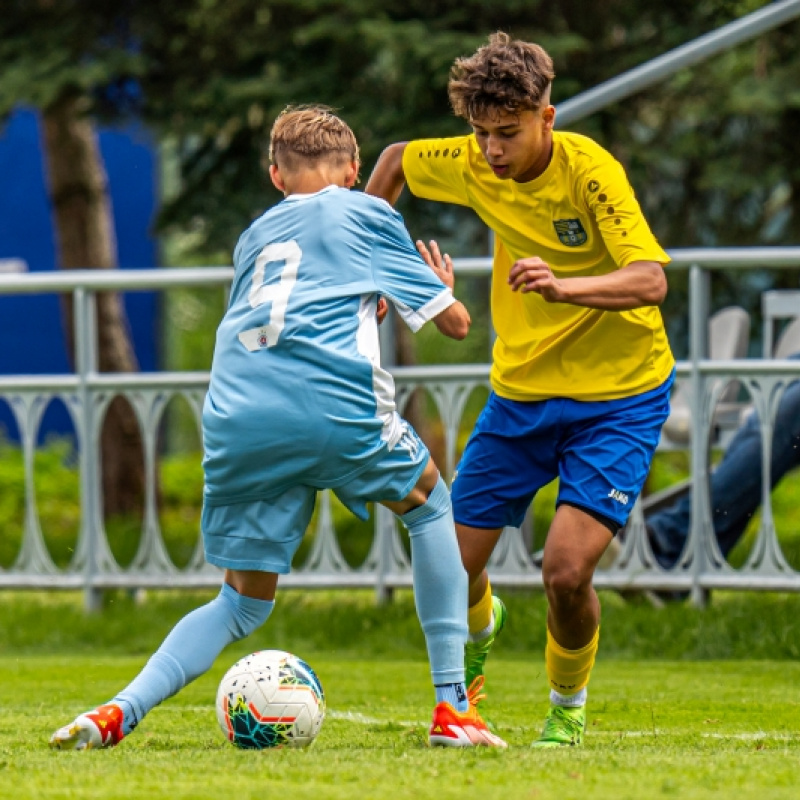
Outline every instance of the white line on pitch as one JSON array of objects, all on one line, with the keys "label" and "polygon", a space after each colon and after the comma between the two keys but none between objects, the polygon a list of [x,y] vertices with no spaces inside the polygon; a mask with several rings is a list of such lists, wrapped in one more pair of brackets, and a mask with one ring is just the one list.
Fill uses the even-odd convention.
[{"label": "white line on pitch", "polygon": [[[394,724],[407,727],[415,727],[429,724],[429,720],[406,720],[384,719],[369,716],[359,712],[328,709],[325,714],[329,719],[342,720],[367,725]],[[712,732],[699,734],[702,738],[723,739],[734,739],[746,741],[765,739],[791,741],[800,739],[800,733],[756,731],[757,732],[734,732],[726,733]],[[635,738],[685,736],[685,731],[667,731],[660,729],[650,730],[629,730],[625,731],[591,730],[589,736],[596,737]],[[206,713],[210,710],[208,705],[190,706],[160,707],[160,713],[168,712],[183,713],[189,712]],[[521,726],[502,726],[504,731],[524,730]]]},{"label": "white line on pitch", "polygon": [[[390,723],[406,726],[418,726],[427,724],[427,721],[393,720],[375,718],[357,712],[347,711],[340,711],[329,709],[325,714],[332,719],[343,720],[364,724],[385,724]],[[751,740],[767,739],[778,740],[795,740],[800,738],[800,734],[794,734],[782,732],[774,732],[758,731],[756,732],[706,733],[699,734],[703,738]],[[686,736],[684,731],[673,732],[656,729],[654,730],[632,730],[624,731],[592,730],[589,735],[619,738],[632,738],[662,736]],[[503,730],[522,729],[517,726],[503,726]]]}]

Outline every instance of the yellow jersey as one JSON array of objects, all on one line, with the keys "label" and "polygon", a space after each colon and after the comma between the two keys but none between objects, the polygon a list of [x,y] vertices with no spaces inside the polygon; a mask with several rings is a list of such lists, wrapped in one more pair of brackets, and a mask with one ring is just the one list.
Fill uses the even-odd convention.
[{"label": "yellow jersey", "polygon": [[537,293],[513,292],[507,282],[509,270],[518,259],[537,256],[548,263],[557,278],[604,275],[640,259],[667,264],[670,259],[658,243],[647,224],[622,166],[604,148],[583,135],[554,131],[551,162],[540,176],[526,184],[495,177],[480,151],[474,135],[410,141],[403,155],[404,175],[411,191],[421,198],[470,206],[496,235],[491,286],[491,310],[496,335],[490,379],[495,393],[508,399],[526,401],[560,397],[589,401],[616,399],[642,393],[663,384],[675,366],[659,308],[650,306],[627,311],[607,311],[560,303],[548,303]]}]

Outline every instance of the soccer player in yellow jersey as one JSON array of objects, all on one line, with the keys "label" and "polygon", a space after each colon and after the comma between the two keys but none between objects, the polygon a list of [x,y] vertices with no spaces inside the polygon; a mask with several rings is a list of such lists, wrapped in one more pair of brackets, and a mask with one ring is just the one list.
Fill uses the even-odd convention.
[{"label": "soccer player in yellow jersey", "polygon": [[383,152],[365,190],[395,203],[405,183],[419,197],[471,207],[495,234],[491,303],[496,339],[490,378],[492,391],[466,447],[451,488],[462,558],[469,576],[469,642],[466,655],[468,679],[482,673],[489,648],[505,623],[505,607],[492,593],[485,566],[505,526],[519,526],[537,490],[558,476],[557,508],[544,547],[543,580],[548,602],[546,660],[551,706],[537,746],[580,745],[585,727],[586,689],[598,647],[600,604],[592,585],[593,571],[615,532],[623,526],[642,487],[668,411],[674,364],[658,307],[668,291],[663,267],[670,260],[648,227],[622,166],[604,149],[585,136],[553,130],[556,112],[549,100],[554,64],[542,47],[497,33],[472,56],[455,61],[447,90],[455,113],[470,122],[471,134],[393,144]]}]

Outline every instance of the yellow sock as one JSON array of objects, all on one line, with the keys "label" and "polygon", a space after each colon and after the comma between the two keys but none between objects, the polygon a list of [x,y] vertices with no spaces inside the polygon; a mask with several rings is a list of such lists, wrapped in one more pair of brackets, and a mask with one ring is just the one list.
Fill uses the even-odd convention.
[{"label": "yellow sock", "polygon": [[567,650],[557,643],[548,629],[547,634],[547,642],[545,654],[547,675],[549,680],[550,687],[560,694],[569,695],[575,694],[587,686],[598,649],[599,633],[599,627],[589,643],[579,650]]},{"label": "yellow sock", "polygon": [[487,579],[486,590],[482,598],[474,605],[469,607],[468,614],[468,625],[470,634],[476,634],[486,629],[491,624],[492,610],[492,594],[491,585]]}]

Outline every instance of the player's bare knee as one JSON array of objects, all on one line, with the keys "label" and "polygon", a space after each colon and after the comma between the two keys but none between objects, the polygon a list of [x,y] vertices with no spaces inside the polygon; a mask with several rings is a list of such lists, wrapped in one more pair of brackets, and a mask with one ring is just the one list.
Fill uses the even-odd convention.
[{"label": "player's bare knee", "polygon": [[582,596],[591,586],[591,573],[587,574],[586,571],[575,565],[568,562],[560,562],[554,565],[545,565],[542,575],[544,587],[550,602],[570,602],[570,599]]}]

